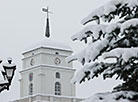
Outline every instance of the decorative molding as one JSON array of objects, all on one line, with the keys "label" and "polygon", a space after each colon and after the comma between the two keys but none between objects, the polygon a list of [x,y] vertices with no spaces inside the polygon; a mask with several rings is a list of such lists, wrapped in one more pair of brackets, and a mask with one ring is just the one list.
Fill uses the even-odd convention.
[{"label": "decorative molding", "polygon": [[37,65],[24,69],[19,72],[21,73],[29,70],[36,69],[37,69],[41,67],[48,67],[53,68],[56,69],[54,68],[62,69],[75,71],[77,69],[74,69],[70,67],[66,67],[53,65],[43,64],[39,65]]},{"label": "decorative molding", "polygon": [[44,47],[40,46],[41,47],[38,47],[28,51],[25,51],[22,53],[23,55],[30,52],[40,49],[48,49],[55,50],[55,49],[59,51],[60,51],[73,52],[72,50],[61,49],[55,48]]},{"label": "decorative molding", "polygon": [[[41,52],[37,53],[34,55],[33,56],[36,56],[41,54],[54,55],[55,55],[55,53],[47,52]],[[70,55],[66,54],[61,54],[61,53],[57,56],[61,56],[66,57]],[[29,56],[21,59],[24,60],[28,58],[31,58],[32,56],[32,55]]]}]

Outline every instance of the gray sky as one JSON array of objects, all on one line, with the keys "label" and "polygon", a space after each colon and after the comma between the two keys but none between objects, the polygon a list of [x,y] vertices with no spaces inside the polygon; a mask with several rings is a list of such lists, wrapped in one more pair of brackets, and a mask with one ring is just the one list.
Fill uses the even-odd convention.
[{"label": "gray sky", "polygon": [[[6,60],[7,57],[11,56],[16,64],[17,66],[16,74],[13,81],[11,88],[10,86],[10,91],[5,91],[0,94],[0,102],[8,102],[9,100],[13,100],[19,98],[19,83],[18,81],[20,77],[19,72],[22,68],[21,60],[23,57],[21,54],[24,50],[27,47],[39,41],[44,39],[45,21],[46,14],[44,14],[41,10],[42,7],[46,7],[49,6],[50,10],[54,13],[50,15],[51,39],[56,40],[61,40],[69,44],[75,52],[80,50],[83,46],[78,42],[72,42],[70,38],[73,34],[77,33],[79,30],[83,28],[83,27],[80,23],[81,20],[91,12],[91,11],[105,3],[110,0],[0,0],[0,51],[1,49],[0,57],[1,59]],[[95,80],[90,80],[92,81],[84,83],[81,85],[77,85],[77,97],[87,97],[93,95],[94,93],[108,91],[112,89],[116,82],[110,80],[106,81],[102,81],[102,80],[103,79],[99,78]],[[79,68],[80,64],[75,62],[74,67]]]}]

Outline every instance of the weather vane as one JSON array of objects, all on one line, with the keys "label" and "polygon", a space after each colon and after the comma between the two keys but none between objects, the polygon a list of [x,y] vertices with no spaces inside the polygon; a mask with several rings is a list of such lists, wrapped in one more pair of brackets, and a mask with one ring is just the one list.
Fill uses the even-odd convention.
[{"label": "weather vane", "polygon": [[42,8],[42,11],[47,13],[47,18],[46,22],[47,20],[46,25],[45,36],[49,38],[50,37],[50,33],[49,20],[49,13],[53,13],[51,12],[50,12],[48,7],[46,8]]}]

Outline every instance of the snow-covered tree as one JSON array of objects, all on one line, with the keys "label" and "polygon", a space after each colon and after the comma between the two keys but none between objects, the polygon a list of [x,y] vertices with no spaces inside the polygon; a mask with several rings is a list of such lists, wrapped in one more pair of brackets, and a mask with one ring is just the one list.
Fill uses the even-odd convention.
[{"label": "snow-covered tree", "polygon": [[[102,75],[104,79],[108,78],[112,78],[114,76],[118,79],[123,80],[123,83],[115,87],[114,88],[112,92],[105,93],[101,93],[97,94],[86,100],[84,101],[89,102],[138,102],[138,0],[111,0],[111,1],[99,8],[94,10],[94,11],[85,18],[83,19],[81,23],[86,26],[79,32],[71,37],[74,42],[75,40],[84,41],[88,46],[84,49],[78,53],[72,55],[66,59],[68,63],[69,62],[76,60],[80,61],[82,63],[83,67],[83,68],[78,71],[72,80],[73,83],[79,82],[78,83],[84,82],[87,78],[89,80],[99,76],[100,75]],[[114,61],[105,61],[108,59],[114,59]],[[100,60],[103,58],[105,60]]]}]

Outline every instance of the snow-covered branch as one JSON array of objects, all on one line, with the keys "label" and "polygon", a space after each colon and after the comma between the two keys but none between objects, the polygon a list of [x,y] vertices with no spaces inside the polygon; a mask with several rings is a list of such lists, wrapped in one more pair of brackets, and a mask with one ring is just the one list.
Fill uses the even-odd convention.
[{"label": "snow-covered branch", "polygon": [[[114,92],[101,94],[98,94],[89,99],[83,102],[137,102],[138,100],[138,86],[138,73],[138,20],[138,0],[111,0],[111,1],[99,8],[95,10],[89,15],[85,18],[83,19],[81,23],[85,25],[86,24],[93,21],[96,21],[96,24],[85,26],[84,27],[81,31],[76,34],[72,36],[72,40],[85,41],[85,42],[88,46],[84,49],[78,53],[72,55],[66,59],[68,63],[69,62],[76,60],[77,60],[82,63],[83,67],[77,72],[72,80],[73,83],[80,83],[88,79],[88,80],[98,76],[102,74],[104,79],[108,78],[112,78],[115,75],[117,75],[116,79],[124,80],[123,81],[124,83],[114,88]],[[115,59],[113,62],[109,61],[110,60],[106,61],[106,60],[110,58]],[[99,59],[103,57],[104,61]],[[131,100],[135,100],[136,101],[131,101]]]},{"label": "snow-covered branch", "polygon": [[93,43],[89,43],[89,46],[80,52],[76,54],[74,54],[70,56],[65,60],[68,62],[70,62],[74,60],[77,60],[83,64],[85,64],[85,62],[90,62],[96,60],[101,53],[101,51],[107,48],[109,43],[108,42],[106,39],[104,40],[100,40]]},{"label": "snow-covered branch", "polygon": [[[100,20],[101,17],[101,20],[106,22],[107,21],[109,22],[113,19],[115,19],[115,16],[120,16],[121,18],[127,16],[133,15],[133,12],[131,11],[136,11],[136,9],[138,6],[138,1],[136,0],[112,0],[106,4],[95,10],[86,17],[81,21],[82,24],[86,24],[92,21],[96,21],[97,22],[97,20]],[[101,21],[98,21],[99,22]]]},{"label": "snow-covered branch", "polygon": [[97,77],[99,73],[100,74],[102,72],[105,67],[103,67],[103,63],[96,62],[94,63],[87,64],[83,67],[85,68],[80,69],[75,75],[72,80],[72,83],[77,83],[75,82],[82,83],[80,82],[85,81],[85,79],[89,79],[88,80],[92,78]]},{"label": "snow-covered branch", "polygon": [[95,42],[97,40],[102,40],[104,36],[112,32],[113,31],[114,31],[119,28],[120,28],[120,23],[111,23],[113,24],[106,25],[106,24],[92,25],[91,25],[84,27],[84,29],[79,32],[71,37],[73,41],[76,40],[77,40],[81,41],[85,39],[86,41],[88,37],[91,37],[92,38],[92,42]]},{"label": "snow-covered branch", "polygon": [[130,58],[134,57],[138,57],[138,48],[137,47],[135,48],[130,48],[132,49],[128,48],[117,48],[113,50],[112,50],[109,52],[103,54],[103,58],[110,57],[110,56],[114,56],[118,58],[122,58],[123,60],[123,61],[127,62]]},{"label": "snow-covered branch", "polygon": [[121,33],[124,33],[124,30],[129,29],[127,28],[138,26],[138,18],[134,18],[134,19],[129,20],[125,22],[121,25]]},{"label": "snow-covered branch", "polygon": [[[98,93],[91,97],[81,102],[137,102],[138,100],[137,96],[138,98],[138,93],[131,91],[122,91],[118,92],[110,92],[102,93]],[[137,98],[137,101],[132,101],[134,98],[136,100]]]},{"label": "snow-covered branch", "polygon": [[92,40],[98,39],[101,35],[102,34],[106,32],[105,30],[106,30],[107,25],[91,25],[87,26],[82,30],[76,34],[72,36],[72,40],[78,40],[82,41],[84,39],[88,39],[86,38],[92,36],[93,39]]}]

